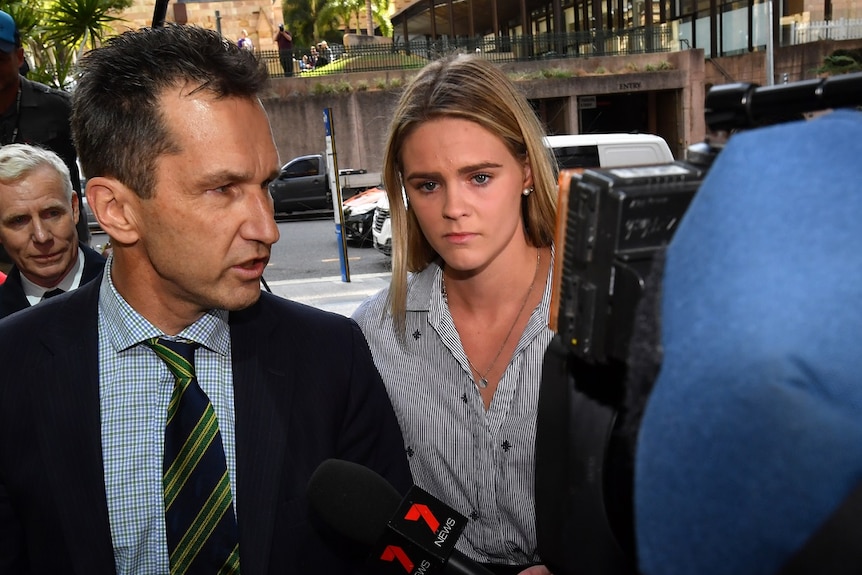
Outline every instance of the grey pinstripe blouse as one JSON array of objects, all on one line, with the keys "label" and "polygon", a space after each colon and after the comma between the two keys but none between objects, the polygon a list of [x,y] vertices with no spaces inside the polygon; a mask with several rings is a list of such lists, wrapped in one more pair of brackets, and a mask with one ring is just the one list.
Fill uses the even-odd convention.
[{"label": "grey pinstripe blouse", "polygon": [[524,564],[538,561],[535,522],[534,481],[536,415],[544,351],[554,335],[547,325],[552,282],[548,281],[540,304],[534,309],[487,412],[473,382],[468,361],[441,290],[442,269],[434,263],[420,273],[411,275],[408,282],[406,347],[399,343],[386,303],[387,288],[365,301],[353,315],[365,334],[400,423],[415,483],[471,519],[456,547],[471,559],[487,563]]}]

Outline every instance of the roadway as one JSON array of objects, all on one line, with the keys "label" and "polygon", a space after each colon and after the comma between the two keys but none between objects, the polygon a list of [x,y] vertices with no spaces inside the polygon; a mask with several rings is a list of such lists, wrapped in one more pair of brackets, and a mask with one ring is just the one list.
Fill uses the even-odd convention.
[{"label": "roadway", "polygon": [[[349,268],[349,282],[343,281],[342,270],[335,227],[331,214],[303,214],[302,216],[278,217],[277,222],[281,235],[280,239],[273,247],[271,259],[264,276],[267,285],[274,294],[347,316],[365,299],[388,285],[390,274],[390,258],[368,246],[362,247],[347,245],[347,261]],[[91,242],[94,247],[103,245],[108,237],[103,233],[93,231]]]}]

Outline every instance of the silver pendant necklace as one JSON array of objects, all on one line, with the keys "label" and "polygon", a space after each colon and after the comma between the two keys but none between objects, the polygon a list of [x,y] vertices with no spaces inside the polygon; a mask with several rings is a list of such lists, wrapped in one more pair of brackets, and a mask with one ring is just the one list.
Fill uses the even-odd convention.
[{"label": "silver pendant necklace", "polygon": [[[487,376],[497,362],[511,335],[528,301],[537,280],[540,263],[540,259],[541,253],[538,247],[537,252],[536,265],[532,281],[517,313],[506,335],[494,357],[487,369],[483,373],[476,367],[465,353],[469,366],[478,377],[478,382],[474,377],[474,382],[479,388],[483,389],[487,388],[488,384]],[[441,289],[444,300],[448,303],[448,298],[445,283],[445,275],[441,279]]]}]

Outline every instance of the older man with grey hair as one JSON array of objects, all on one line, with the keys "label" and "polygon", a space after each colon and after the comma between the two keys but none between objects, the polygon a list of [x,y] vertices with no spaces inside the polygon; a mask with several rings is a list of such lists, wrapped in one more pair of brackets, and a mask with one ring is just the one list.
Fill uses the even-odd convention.
[{"label": "older man with grey hair", "polygon": [[76,288],[100,275],[106,262],[101,255],[79,241],[76,226],[80,214],[77,194],[73,190],[68,168],[56,153],[39,147],[23,144],[11,144],[0,148],[0,243],[4,246],[14,265],[9,272],[7,280],[0,286],[0,318],[38,303],[44,299]]}]

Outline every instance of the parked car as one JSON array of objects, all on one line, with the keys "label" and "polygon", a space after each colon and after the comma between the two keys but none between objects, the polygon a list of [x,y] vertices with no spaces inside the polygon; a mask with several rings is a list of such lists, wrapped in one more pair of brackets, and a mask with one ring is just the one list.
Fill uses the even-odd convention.
[{"label": "parked car", "polygon": [[559,169],[574,169],[578,170],[666,163],[675,161],[667,142],[658,135],[637,133],[610,133],[602,134],[554,135],[545,137],[545,144],[553,151]]},{"label": "parked car", "polygon": [[[547,136],[544,143],[553,151],[559,169],[573,169],[581,171],[585,169],[668,163],[675,160],[665,140],[659,136],[650,134],[612,133],[614,134],[587,134]],[[388,199],[384,196],[378,203],[373,220],[372,235],[373,246],[379,251],[391,257],[392,243],[391,219]]]},{"label": "parked car", "polygon": [[347,241],[359,245],[372,242],[372,229],[375,210],[380,200],[386,197],[385,190],[380,187],[375,187],[363,191],[349,198],[343,202],[343,215],[344,219],[343,232]]},{"label": "parked car", "polygon": [[82,205],[81,207],[79,217],[85,217],[87,222],[88,228],[92,231],[101,231],[100,225],[94,214],[90,208],[88,202],[86,195],[86,190],[82,188]]},{"label": "parked car", "polygon": [[[331,212],[333,207],[327,163],[323,154],[312,154],[294,158],[282,166],[279,175],[267,186],[273,198],[275,213],[289,213],[308,210],[326,210]],[[381,181],[380,172],[370,173],[363,169],[340,169],[339,173],[342,196],[346,198],[366,189],[379,185]]]},{"label": "parked car", "polygon": [[378,202],[374,212],[372,232],[372,244],[374,248],[388,256],[392,255],[392,238],[390,208],[388,198],[385,194]]}]

